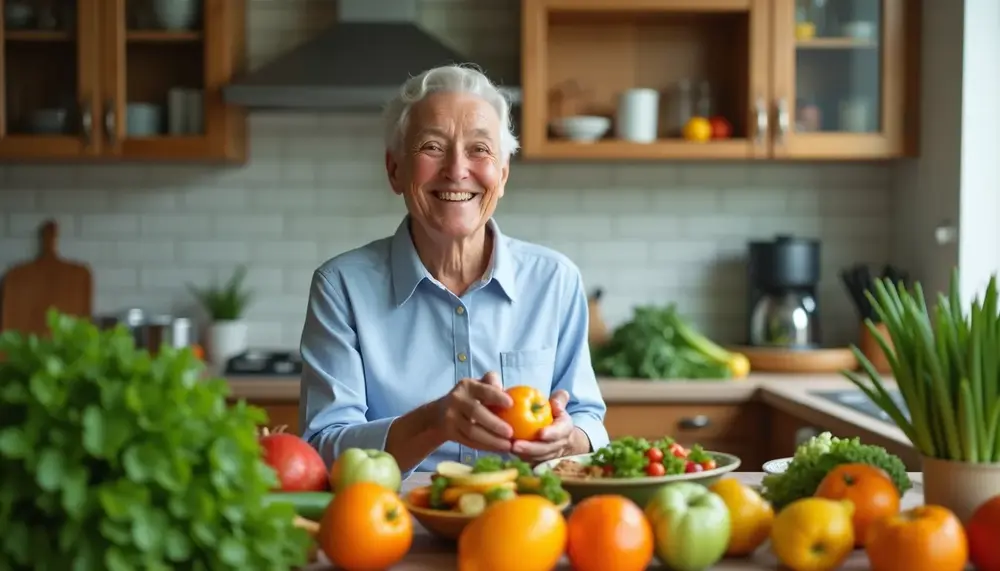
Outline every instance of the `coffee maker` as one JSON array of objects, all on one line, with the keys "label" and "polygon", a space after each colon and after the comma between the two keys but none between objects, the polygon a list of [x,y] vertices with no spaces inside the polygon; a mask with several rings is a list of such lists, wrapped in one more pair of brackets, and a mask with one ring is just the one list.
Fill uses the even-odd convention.
[{"label": "coffee maker", "polygon": [[749,243],[749,254],[747,267],[748,317],[748,341],[751,346],[776,347],[795,349],[817,348],[822,343],[817,298],[817,288],[820,278],[820,245],[818,240],[779,235],[772,241],[757,241]]}]

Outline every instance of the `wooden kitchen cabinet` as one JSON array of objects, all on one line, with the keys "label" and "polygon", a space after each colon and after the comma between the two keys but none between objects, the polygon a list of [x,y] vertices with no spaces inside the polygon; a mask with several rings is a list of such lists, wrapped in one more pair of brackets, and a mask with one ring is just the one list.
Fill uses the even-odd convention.
[{"label": "wooden kitchen cabinet", "polygon": [[175,161],[239,162],[246,160],[246,112],[224,104],[221,89],[244,65],[245,0],[198,0],[192,21],[169,23],[148,0],[3,0],[0,39],[0,160],[55,160],[78,159],[99,161],[156,160]]},{"label": "wooden kitchen cabinet", "polygon": [[283,425],[287,427],[285,431],[287,433],[299,435],[298,424],[299,412],[298,403],[294,401],[272,400],[259,400],[255,399],[247,401],[247,404],[263,409],[268,414],[268,420],[265,425],[270,428],[276,428]]},{"label": "wooden kitchen cabinet", "polygon": [[[527,159],[691,160],[696,159],[813,159],[842,160],[885,159],[915,154],[917,142],[918,4],[901,0],[829,0],[825,2],[798,0],[522,0],[522,155]],[[659,93],[658,136],[652,143],[627,142],[617,138],[614,125],[600,141],[582,144],[557,137],[550,128],[553,118],[590,114],[616,119],[619,96],[629,88],[653,88]],[[684,107],[691,107],[691,115],[724,118],[731,126],[730,137],[694,143],[683,138]],[[823,11],[803,10],[797,6],[826,5]]]},{"label": "wooden kitchen cabinet", "polygon": [[651,440],[669,436],[686,446],[698,444],[709,450],[731,453],[741,458],[748,470],[757,469],[767,458],[767,448],[770,423],[767,407],[761,403],[749,401],[736,404],[702,403],[667,404],[610,404],[607,409],[605,425],[611,439],[629,436],[646,438]]}]

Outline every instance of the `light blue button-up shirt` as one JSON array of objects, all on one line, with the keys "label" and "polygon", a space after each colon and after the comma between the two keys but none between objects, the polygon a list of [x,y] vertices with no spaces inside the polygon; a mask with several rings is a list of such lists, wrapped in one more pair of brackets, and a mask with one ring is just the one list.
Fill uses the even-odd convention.
[{"label": "light blue button-up shirt", "polygon": [[[608,436],[603,423],[606,407],[595,378],[588,345],[588,303],[579,269],[566,257],[545,247],[503,236],[494,220],[488,223],[495,237],[491,269],[461,297],[453,294],[429,274],[414,249],[407,216],[393,235],[331,258],[314,272],[301,346],[303,365],[300,402],[302,434],[330,464],[347,447],[384,449],[389,428],[395,418],[446,394],[463,378],[482,378],[488,371],[503,372],[503,386],[529,385],[548,395],[561,388],[571,395],[566,409],[577,426],[586,433],[594,450],[607,444]],[[482,452],[448,441],[414,469],[431,472],[441,460],[473,463]]]}]

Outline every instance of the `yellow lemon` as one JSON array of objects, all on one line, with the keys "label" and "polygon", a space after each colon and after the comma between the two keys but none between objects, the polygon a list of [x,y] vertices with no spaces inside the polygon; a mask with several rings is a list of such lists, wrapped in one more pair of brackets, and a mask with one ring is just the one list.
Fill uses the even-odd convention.
[{"label": "yellow lemon", "polygon": [[772,506],[752,488],[743,484],[734,478],[723,478],[709,488],[721,497],[729,509],[731,524],[731,533],[726,555],[739,557],[751,554],[767,539],[771,531],[774,514]]},{"label": "yellow lemon", "polygon": [[810,497],[795,501],[780,511],[775,518],[771,530],[771,549],[782,564],[794,571],[830,571],[839,567],[855,547],[852,518],[854,507],[850,501]]},{"label": "yellow lemon", "polygon": [[684,138],[689,141],[700,142],[706,142],[710,140],[712,135],[712,130],[711,123],[705,117],[693,117],[685,125],[683,131]]}]

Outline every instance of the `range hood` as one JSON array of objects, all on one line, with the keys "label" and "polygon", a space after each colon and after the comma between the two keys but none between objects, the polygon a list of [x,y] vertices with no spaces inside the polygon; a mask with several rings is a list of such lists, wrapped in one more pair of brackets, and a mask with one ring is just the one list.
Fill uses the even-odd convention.
[{"label": "range hood", "polygon": [[[231,83],[222,90],[226,102],[254,109],[284,110],[378,110],[395,94],[406,79],[434,66],[470,62],[421,28],[417,22],[417,0],[338,0],[338,23],[309,41]],[[520,101],[520,91],[484,69],[485,73],[516,103]]]}]

